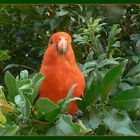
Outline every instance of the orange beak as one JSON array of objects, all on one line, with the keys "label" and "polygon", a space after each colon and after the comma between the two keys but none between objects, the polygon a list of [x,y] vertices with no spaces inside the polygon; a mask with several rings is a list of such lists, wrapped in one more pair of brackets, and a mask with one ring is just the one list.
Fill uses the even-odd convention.
[{"label": "orange beak", "polygon": [[66,53],[68,49],[68,47],[67,40],[63,37],[62,39],[61,37],[58,43],[57,50],[58,53],[62,55]]}]

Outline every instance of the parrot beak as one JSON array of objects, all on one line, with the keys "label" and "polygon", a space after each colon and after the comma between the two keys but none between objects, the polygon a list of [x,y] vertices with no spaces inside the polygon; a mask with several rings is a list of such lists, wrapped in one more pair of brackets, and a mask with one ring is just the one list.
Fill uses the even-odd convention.
[{"label": "parrot beak", "polygon": [[58,43],[57,50],[58,53],[62,55],[66,53],[68,48],[66,39],[64,37],[60,39]]}]

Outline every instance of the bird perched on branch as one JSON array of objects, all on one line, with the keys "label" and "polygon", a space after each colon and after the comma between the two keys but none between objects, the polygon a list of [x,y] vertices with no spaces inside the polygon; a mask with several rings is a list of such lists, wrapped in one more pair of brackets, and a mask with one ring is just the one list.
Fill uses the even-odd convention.
[{"label": "bird perched on branch", "polygon": [[[72,97],[79,97],[83,95],[85,85],[85,81],[83,75],[79,69],[77,65],[75,60],[75,56],[72,48],[71,43],[72,40],[70,35],[64,32],[57,32],[52,35],[49,40],[49,44],[48,47],[45,52],[44,55],[40,71],[41,74],[42,72],[45,76],[45,78],[42,82],[39,89],[39,98],[44,97],[48,98],[54,102],[55,103],[56,103],[60,100],[66,97],[70,88],[73,86],[71,85],[77,84],[77,85],[74,90],[73,93]],[[70,114],[74,114],[78,111],[78,107],[76,103],[76,101],[72,101],[69,106],[68,109],[68,113]]]}]

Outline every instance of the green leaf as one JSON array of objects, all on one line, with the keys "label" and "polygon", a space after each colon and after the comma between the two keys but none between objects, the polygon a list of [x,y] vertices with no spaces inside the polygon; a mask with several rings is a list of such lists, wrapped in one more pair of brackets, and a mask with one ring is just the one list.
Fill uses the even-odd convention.
[{"label": "green leaf", "polygon": [[60,18],[59,17],[55,17],[50,20],[50,25],[51,29],[56,29],[60,23]]},{"label": "green leaf", "polygon": [[72,96],[74,90],[77,85],[78,84],[74,84],[70,89],[67,95],[66,100],[70,99]]},{"label": "green leaf", "polygon": [[134,34],[130,35],[131,40],[138,41],[140,38],[140,34]]},{"label": "green leaf", "polygon": [[136,44],[137,49],[140,49],[140,39],[139,39]]},{"label": "green leaf", "polygon": [[54,135],[52,136],[56,135],[54,136],[62,135],[60,136],[64,135],[66,136],[75,135],[82,135],[88,132],[89,131],[91,131],[85,127],[81,122],[79,123],[74,123],[73,124],[72,119],[70,115],[62,115],[56,123],[56,125],[49,129],[48,128],[47,135]]},{"label": "green leaf", "polygon": [[25,97],[24,96],[21,91],[20,94],[16,96],[15,97],[15,102],[18,107],[18,111],[22,114],[23,119],[27,120],[28,119],[29,119],[31,112],[31,105],[28,99]]},{"label": "green leaf", "polygon": [[118,65],[114,67],[106,73],[105,77],[104,75],[103,84],[104,84],[102,90],[102,101],[108,100],[107,99],[107,98],[111,91],[120,84],[122,75],[124,71],[127,61],[128,60],[124,60],[123,62]]},{"label": "green leaf", "polygon": [[137,65],[133,67],[133,68],[129,70],[127,74],[126,73],[125,78],[128,77],[133,77],[137,74],[140,73],[140,64],[137,64]]},{"label": "green leaf", "polygon": [[99,23],[101,20],[100,18],[95,19],[93,22],[93,23],[92,22],[92,18],[90,18],[90,23],[92,24],[94,25],[92,26],[96,27]]},{"label": "green leaf", "polygon": [[133,122],[133,124],[135,127],[139,132],[140,134],[140,121],[138,120],[137,120]]},{"label": "green leaf", "polygon": [[108,103],[114,107],[119,108],[117,109],[122,109],[128,111],[136,110],[136,109],[140,108],[140,87],[133,87],[133,88],[122,91],[115,96],[110,100],[109,101]]},{"label": "green leaf", "polygon": [[11,126],[7,126],[3,128],[0,128],[0,135],[3,136],[10,136],[15,135],[19,128],[17,125],[13,125]]},{"label": "green leaf", "polygon": [[32,86],[35,92],[38,92],[39,87],[42,81],[45,77],[43,74],[39,73],[37,74],[35,74],[32,80]]},{"label": "green leaf", "polygon": [[38,110],[40,112],[44,114],[45,113],[49,113],[59,108],[59,106],[51,101],[50,99],[46,98],[42,98],[38,99],[35,103],[34,108],[34,110]]},{"label": "green leaf", "polygon": [[[72,98],[72,95],[74,90],[77,85],[78,84],[74,84],[70,89],[66,97],[66,98],[63,99],[58,102],[61,102],[62,103],[60,107],[61,108],[61,112],[63,113],[68,109],[68,105],[69,106],[71,101],[75,100],[79,99],[77,100],[80,100],[80,98]],[[72,99],[73,99],[74,100],[72,100]]]},{"label": "green leaf", "polygon": [[19,94],[19,92],[16,86],[16,81],[12,74],[8,71],[6,71],[5,78],[5,82],[7,86],[8,90],[8,94],[10,101],[14,102],[14,97]]},{"label": "green leaf", "polygon": [[121,29],[122,28],[118,28],[119,25],[118,24],[114,24],[110,32],[109,33],[108,40],[107,38],[108,42],[108,43],[106,51],[106,56],[108,57],[112,57],[113,53],[114,55],[114,50],[118,48],[119,46],[120,48],[120,41],[115,41],[119,38],[116,36],[120,33]]},{"label": "green leaf", "polygon": [[104,124],[100,124],[102,125],[99,125],[98,129],[95,130],[95,135],[98,135],[96,136],[101,135],[107,135],[108,134],[107,130],[108,131],[105,125]]},{"label": "green leaf", "polygon": [[17,84],[16,84],[19,90],[23,91],[26,90],[31,87],[32,83],[32,80],[28,79],[22,79],[24,80],[19,79],[21,80],[17,81]]},{"label": "green leaf", "polygon": [[113,58],[109,58],[111,59],[106,59],[102,61],[102,62],[98,64],[98,68],[101,68],[107,65],[116,65],[120,63]]},{"label": "green leaf", "polygon": [[[121,82],[118,88],[122,91],[122,90],[131,89],[133,87],[129,84],[124,82]],[[117,94],[118,94],[118,93],[117,92]]]},{"label": "green leaf", "polygon": [[5,72],[6,70],[11,68],[16,67],[16,68],[20,66],[17,64],[8,64],[4,69]]},{"label": "green leaf", "polygon": [[22,70],[20,73],[20,79],[24,80],[22,79],[28,79],[29,74],[27,70]]},{"label": "green leaf", "polygon": [[122,28],[118,28],[118,24],[114,24],[109,34],[108,39],[108,46],[109,48],[112,47],[112,46],[115,42],[117,34],[120,33],[121,29]]},{"label": "green leaf", "polygon": [[57,16],[63,16],[68,14],[69,12],[69,11],[62,9],[60,9],[60,12],[57,12]]},{"label": "green leaf", "polygon": [[36,6],[36,10],[38,14],[39,13],[41,15],[42,15],[46,7],[45,6],[41,6],[40,8],[40,6]]},{"label": "green leaf", "polygon": [[85,76],[86,77],[87,77],[89,72],[93,71],[97,66],[97,62],[95,61],[90,61],[92,62],[87,62],[82,66],[81,70],[82,72]]},{"label": "green leaf", "polygon": [[86,110],[86,108],[96,102],[98,98],[101,94],[101,92],[103,84],[103,79],[101,75],[99,74],[97,74],[97,78],[96,81],[92,82],[89,88],[85,90],[84,96],[82,102],[80,104],[80,109],[84,110],[82,111]]},{"label": "green leaf", "polygon": [[8,55],[8,51],[6,50],[0,50],[0,61],[4,61],[9,59],[12,58]]},{"label": "green leaf", "polygon": [[127,81],[133,84],[138,85],[140,84],[140,73],[137,74],[132,77],[125,78],[125,81]]},{"label": "green leaf", "polygon": [[[3,7],[3,9],[5,12],[1,12],[0,15],[0,23],[4,24],[5,25],[6,25],[12,22],[12,16],[9,16],[8,12],[5,7],[4,9]],[[5,11],[5,10],[6,10],[7,11]],[[2,21],[2,19],[3,19],[3,20]]]},{"label": "green leaf", "polygon": [[6,124],[6,119],[2,111],[1,110],[0,108],[0,123],[4,124],[5,122]]},{"label": "green leaf", "polygon": [[15,111],[14,110],[13,106],[9,104],[4,100],[0,99],[0,107],[2,111],[3,112],[7,112],[5,113],[11,112]]},{"label": "green leaf", "polygon": [[0,129],[5,127],[1,122],[0,124]]},{"label": "green leaf", "polygon": [[33,103],[36,98],[38,94],[39,87],[41,83],[45,77],[43,74],[39,73],[37,73],[37,75],[36,73],[32,79],[32,83],[31,88],[33,89],[33,93],[29,95],[27,95],[28,98],[32,105]]},{"label": "green leaf", "polygon": [[92,61],[90,62],[86,62],[83,66],[82,71],[84,71],[88,68],[95,67],[97,66],[97,62],[96,61]]},{"label": "green leaf", "polygon": [[5,100],[6,100],[5,97],[3,90],[4,89],[3,86],[0,86],[0,99]]},{"label": "green leaf", "polygon": [[82,117],[82,121],[83,123],[87,128],[94,129],[98,128],[99,126],[102,122],[102,111],[101,113],[100,109],[95,108],[91,108],[93,109],[89,111],[84,113],[84,115]]},{"label": "green leaf", "polygon": [[50,112],[45,113],[44,115],[46,120],[51,122],[54,121],[59,118],[60,112],[61,114],[61,109],[59,108],[56,109]]},{"label": "green leaf", "polygon": [[86,63],[89,62],[93,61],[93,57],[94,53],[93,51],[90,51],[87,56],[86,59]]},{"label": "green leaf", "polygon": [[132,123],[126,112],[117,112],[119,111],[111,107],[105,107],[103,110],[103,112],[104,116],[103,121],[108,128],[112,131],[120,134],[127,135],[132,135],[130,136],[135,135],[135,136],[140,134],[138,132],[137,130]]}]

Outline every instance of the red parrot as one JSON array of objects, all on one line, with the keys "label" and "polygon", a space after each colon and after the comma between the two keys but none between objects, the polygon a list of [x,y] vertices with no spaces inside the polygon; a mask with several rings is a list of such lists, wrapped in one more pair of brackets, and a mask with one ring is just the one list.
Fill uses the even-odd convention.
[{"label": "red parrot", "polygon": [[[56,103],[60,100],[66,97],[70,88],[73,86],[71,85],[77,84],[77,85],[74,90],[73,93],[72,97],[78,97],[82,96],[84,91],[85,83],[84,77],[77,65],[75,60],[75,56],[71,45],[71,37],[68,33],[62,32],[57,32],[52,35],[49,40],[49,44],[44,54],[40,72],[41,73],[45,75],[45,79],[42,82],[39,89],[39,98],[45,97],[50,99],[51,100],[55,103]],[[78,111],[78,107],[76,103],[76,101],[72,101],[69,106],[68,109],[68,113],[73,115],[74,114]]]}]

